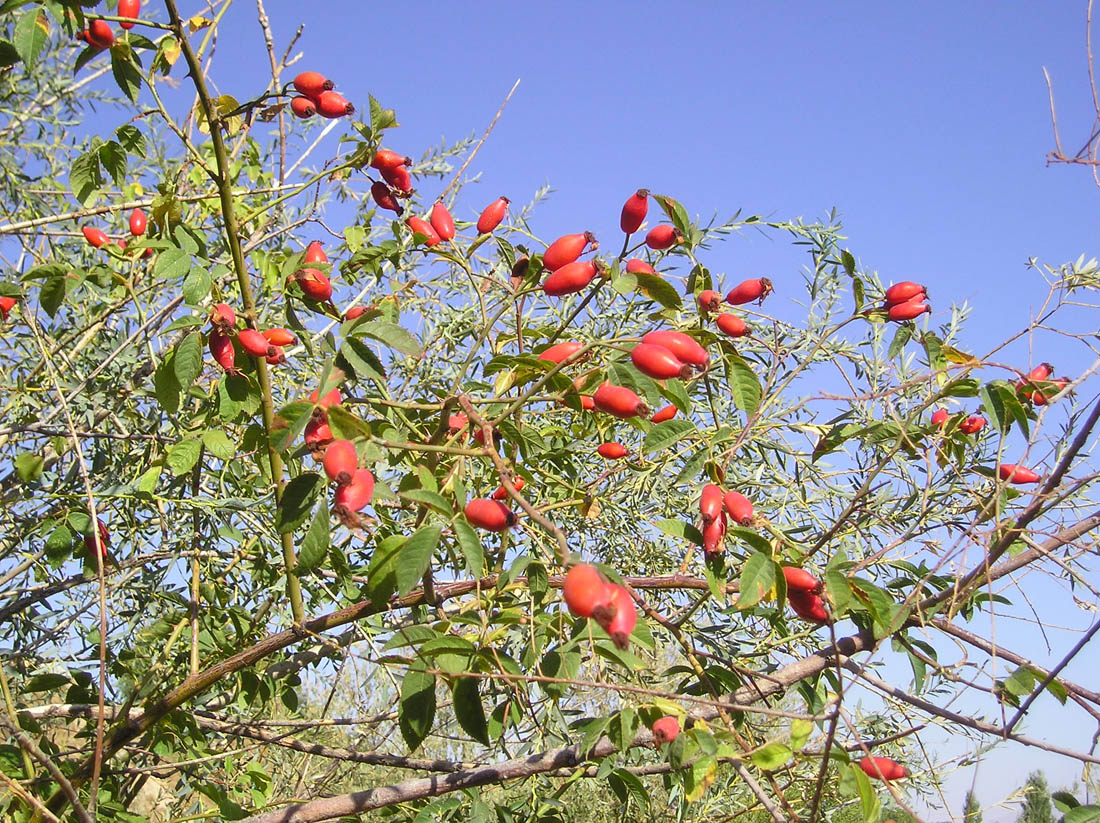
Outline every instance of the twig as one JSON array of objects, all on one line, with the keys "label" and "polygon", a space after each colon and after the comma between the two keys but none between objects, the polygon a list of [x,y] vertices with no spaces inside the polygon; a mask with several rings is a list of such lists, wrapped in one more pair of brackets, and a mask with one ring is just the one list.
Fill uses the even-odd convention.
[{"label": "twig", "polygon": [[489,136],[521,81],[517,78],[511,89],[502,102],[493,118],[480,139],[463,163],[439,196],[438,200],[443,200],[454,185],[458,182],[465,170],[476,155]]}]

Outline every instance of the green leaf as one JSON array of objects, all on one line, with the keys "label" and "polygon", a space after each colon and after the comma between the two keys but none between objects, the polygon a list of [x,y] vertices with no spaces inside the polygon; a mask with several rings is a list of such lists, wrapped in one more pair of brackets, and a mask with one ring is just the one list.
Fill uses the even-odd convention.
[{"label": "green leaf", "polygon": [[686,437],[696,430],[694,424],[687,420],[673,419],[657,424],[647,433],[643,445],[643,450],[647,455],[663,449]]},{"label": "green leaf", "polygon": [[378,320],[358,325],[354,330],[355,334],[371,337],[404,354],[411,357],[418,357],[421,352],[421,347],[414,336],[404,328],[396,324]]},{"label": "green leaf", "polygon": [[1020,667],[1015,670],[1011,676],[1004,681],[1004,687],[1007,692],[1018,697],[1022,697],[1030,694],[1034,689],[1036,685],[1034,674],[1027,667]]},{"label": "green leaf", "polygon": [[435,676],[418,669],[410,669],[402,681],[399,708],[399,724],[401,732],[411,752],[417,749],[431,730],[436,710]]},{"label": "green leaf", "polygon": [[201,454],[202,444],[199,439],[186,439],[178,442],[167,449],[165,460],[167,465],[174,475],[178,477],[190,471],[196,464]]},{"label": "green leaf", "polygon": [[384,108],[373,95],[368,95],[369,99],[369,109],[371,126],[372,132],[376,135],[380,135],[380,132],[386,129],[396,127],[398,124],[394,110]]},{"label": "green leaf", "polygon": [[385,368],[375,353],[362,341],[350,336],[345,339],[340,351],[340,355],[347,363],[358,377],[362,379],[384,379],[386,375]]},{"label": "green leaf", "polygon": [[122,187],[127,182],[127,156],[121,145],[113,141],[107,141],[100,146],[98,151],[101,164],[111,176],[117,187]]},{"label": "green leaf", "polygon": [[236,452],[236,446],[222,430],[218,429],[213,429],[202,432],[201,436],[204,447],[215,457],[223,460],[227,460],[233,457]]},{"label": "green leaf", "polygon": [[33,68],[46,42],[49,30],[49,24],[46,16],[36,7],[25,12],[19,19],[13,32],[12,43],[16,51],[28,70]]},{"label": "green leaf", "polygon": [[753,752],[751,758],[754,765],[761,770],[769,771],[777,769],[789,761],[793,755],[791,749],[785,744],[778,742],[772,742]]},{"label": "green leaf", "polygon": [[119,143],[127,153],[142,158],[146,157],[146,149],[145,138],[139,129],[135,126],[131,124],[125,124],[116,129],[115,133]]},{"label": "green leaf", "polygon": [[1056,791],[1051,793],[1051,799],[1057,809],[1064,814],[1081,805],[1080,803],[1073,795],[1066,791]]},{"label": "green leaf", "polygon": [[63,686],[69,685],[72,681],[70,677],[66,674],[52,672],[30,677],[24,683],[21,690],[28,693],[37,692],[53,691]]},{"label": "green leaf", "polygon": [[291,532],[303,523],[309,515],[314,502],[320,494],[324,486],[321,476],[314,472],[306,472],[291,480],[285,488],[276,516],[276,525],[280,534]]},{"label": "green leaf", "polygon": [[452,690],[453,707],[456,719],[462,729],[474,739],[485,745],[490,744],[486,717],[479,693],[477,679],[470,677],[461,677],[455,683]]},{"label": "green leaf", "polygon": [[330,515],[326,502],[322,499],[316,509],[311,523],[301,543],[294,573],[300,574],[317,568],[323,560],[327,553],[330,545]]},{"label": "green leaf", "polygon": [[387,600],[396,590],[396,571],[402,549],[406,541],[404,535],[389,535],[378,543],[372,555],[368,572],[368,588],[371,602],[376,605],[380,605]]},{"label": "green leaf", "polygon": [[683,308],[681,298],[675,288],[662,277],[644,272],[637,272],[632,275],[637,282],[637,289],[666,308],[677,309]]},{"label": "green leaf", "polygon": [[399,497],[428,506],[448,518],[453,517],[454,511],[448,500],[438,493],[425,489],[410,489],[399,494]]},{"label": "green leaf", "polygon": [[616,768],[608,776],[608,783],[619,798],[621,802],[625,803],[628,796],[633,800],[640,810],[644,812],[648,810],[650,802],[650,795],[648,790],[638,777],[624,768]]},{"label": "green leaf", "polygon": [[99,141],[94,139],[90,150],[73,161],[69,170],[69,183],[71,191],[82,206],[88,206],[105,182],[103,176],[98,151]]},{"label": "green leaf", "polygon": [[176,413],[180,405],[180,399],[181,387],[175,373],[174,366],[175,357],[173,352],[158,365],[154,375],[154,390],[158,401],[163,409],[170,414]]},{"label": "green leaf", "polygon": [[626,752],[631,746],[640,726],[640,719],[631,707],[624,707],[614,716],[608,730],[608,735],[617,748],[622,752]]},{"label": "green leaf", "polygon": [[1100,823],[1100,805],[1088,804],[1090,805],[1080,805],[1065,813],[1062,823]]},{"label": "green leaf", "polygon": [[198,306],[210,293],[212,282],[209,272],[201,266],[194,266],[190,270],[184,280],[182,287],[182,294],[187,305]]},{"label": "green leaf", "polygon": [[28,452],[20,454],[15,458],[14,463],[16,471],[20,479],[24,483],[31,483],[37,481],[41,476],[43,472],[45,463],[44,459],[40,455]]},{"label": "green leaf", "polygon": [[181,248],[171,247],[164,250],[158,255],[154,269],[154,275],[157,279],[174,280],[185,277],[189,272],[192,266],[191,255]]},{"label": "green leaf", "polygon": [[898,325],[896,332],[888,350],[887,357],[891,359],[895,358],[903,352],[905,344],[912,338],[914,327],[912,323],[903,323]]},{"label": "green leaf", "polygon": [[128,48],[111,48],[112,73],[119,88],[132,102],[136,103],[142,84],[142,76],[134,61],[133,52]]},{"label": "green leaf", "polygon": [[457,541],[465,561],[467,572],[476,577],[480,577],[485,571],[484,547],[477,533],[468,523],[463,515],[459,515],[452,520],[452,527]]},{"label": "green leaf", "polygon": [[655,524],[659,530],[673,537],[684,539],[701,546],[703,541],[702,535],[698,528],[692,524],[685,521],[673,519],[662,519]]},{"label": "green leaf", "polygon": [[750,416],[756,413],[762,398],[762,387],[756,375],[748,364],[738,355],[730,352],[727,356],[729,367],[729,380],[731,395],[736,406]]},{"label": "green leaf", "polygon": [[777,565],[772,558],[759,552],[753,552],[748,558],[742,569],[740,581],[740,592],[737,606],[742,611],[758,604],[774,588],[777,574]]},{"label": "green leaf", "polygon": [[68,279],[64,273],[50,278],[40,287],[39,300],[40,304],[50,317],[54,318],[65,299],[67,291]]},{"label": "green leaf", "polygon": [[429,525],[419,528],[405,543],[400,554],[400,559],[396,569],[396,580],[398,593],[403,596],[413,589],[423,578],[441,538],[441,528],[437,525]]},{"label": "green leaf", "polygon": [[797,751],[801,750],[807,743],[814,728],[814,722],[800,718],[792,720],[790,730],[790,746],[792,750]]},{"label": "green leaf", "polygon": [[175,377],[181,389],[185,391],[192,386],[202,370],[202,347],[201,334],[197,332],[191,332],[177,345],[173,360]]},{"label": "green leaf", "polygon": [[854,774],[856,785],[860,798],[864,823],[877,823],[880,804],[878,796],[871,784],[869,778],[856,764],[852,763],[848,767]]},{"label": "green leaf", "polygon": [[667,214],[673,224],[681,233],[686,239],[690,239],[691,233],[691,223],[686,211],[678,201],[665,195],[653,194],[652,196]]}]

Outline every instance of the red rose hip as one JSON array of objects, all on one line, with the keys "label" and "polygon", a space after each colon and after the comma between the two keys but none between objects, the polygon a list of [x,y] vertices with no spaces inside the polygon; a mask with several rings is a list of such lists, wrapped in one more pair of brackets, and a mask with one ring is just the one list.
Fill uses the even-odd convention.
[{"label": "red rose hip", "polygon": [[638,231],[647,216],[649,191],[643,188],[638,190],[626,200],[621,212],[620,225],[622,231],[628,235]]},{"label": "red rose hip", "polygon": [[492,532],[502,532],[516,524],[516,515],[501,502],[487,498],[477,498],[469,501],[464,510],[466,518],[473,526]]},{"label": "red rose hip", "polygon": [[767,278],[756,278],[743,281],[728,292],[725,299],[730,305],[741,305],[757,301],[762,302],[773,290],[772,282]]},{"label": "red rose hip", "polygon": [[487,206],[481,214],[477,222],[477,230],[479,234],[484,234],[491,233],[502,221],[505,215],[510,202],[508,198],[502,196]]}]

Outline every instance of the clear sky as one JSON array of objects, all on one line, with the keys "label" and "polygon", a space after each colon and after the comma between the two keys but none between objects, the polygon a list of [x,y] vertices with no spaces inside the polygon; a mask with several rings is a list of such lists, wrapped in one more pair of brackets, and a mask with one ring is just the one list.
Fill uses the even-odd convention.
[{"label": "clear sky", "polygon": [[[547,182],[556,192],[536,217],[542,237],[589,229],[613,237],[623,198],[640,185],[675,196],[694,214],[728,216],[738,209],[779,219],[822,217],[834,205],[842,212],[851,250],[886,281],[912,279],[927,283],[941,320],[950,302],[969,301],[975,308],[967,335],[977,354],[1023,325],[1046,292],[1040,279],[1023,265],[1032,256],[1055,265],[1099,252],[1096,231],[1100,192],[1084,167],[1046,167],[1045,156],[1053,146],[1043,66],[1051,70],[1065,145],[1077,150],[1091,126],[1084,43],[1085,2],[937,2],[751,3],[557,2],[367,3],[351,0],[306,3],[266,0],[279,45],[306,16],[300,67],[320,70],[338,81],[338,89],[363,109],[369,92],[397,111],[402,126],[390,143],[413,157],[440,141],[481,133],[517,77],[522,83],[471,170],[483,175],[458,211],[466,217],[501,193],[521,202]],[[268,69],[253,4],[240,1],[226,20],[241,36],[221,39],[212,75],[221,91],[245,99],[266,81]],[[750,234],[714,249],[707,261],[726,281],[775,272],[781,260],[793,292],[798,282],[784,238],[768,239]],[[987,757],[978,773],[978,792],[990,803],[1041,765],[1056,786],[1072,781],[1075,768],[1016,748]],[[1035,352],[1034,361],[1049,359],[1070,375],[1087,365],[1083,353]],[[1052,654],[1028,634],[1037,662],[1055,661],[1074,640],[1061,635]],[[948,796],[955,810],[974,773],[969,768],[950,781]],[[1095,686],[1098,670],[1093,664],[1072,666],[1069,674]],[[1087,626],[1087,616],[1068,606],[1062,623]],[[1031,729],[1071,721],[1053,710]],[[794,317],[782,291],[768,307]],[[1023,342],[1015,351],[1025,363],[1032,356]],[[990,810],[987,822],[1015,817]]]}]

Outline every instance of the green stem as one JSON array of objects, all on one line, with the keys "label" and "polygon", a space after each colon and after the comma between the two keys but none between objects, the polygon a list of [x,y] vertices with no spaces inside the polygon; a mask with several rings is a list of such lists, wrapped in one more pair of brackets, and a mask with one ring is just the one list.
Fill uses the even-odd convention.
[{"label": "green stem", "polygon": [[[211,99],[199,60],[187,38],[174,0],[165,0],[173,29],[177,36],[210,129],[210,136],[217,164],[217,173],[214,178],[218,188],[226,237],[231,254],[248,324],[255,328],[257,313],[240,239],[229,173],[229,165],[218,113]],[[284,469],[281,455],[271,442],[275,414],[270,379],[266,362],[261,358],[257,358],[257,377],[262,397],[261,407],[276,506],[281,505],[285,484],[283,479]],[[294,572],[296,560],[292,533],[281,534],[282,551],[289,595],[294,622],[300,623],[306,618],[299,581]]]}]

